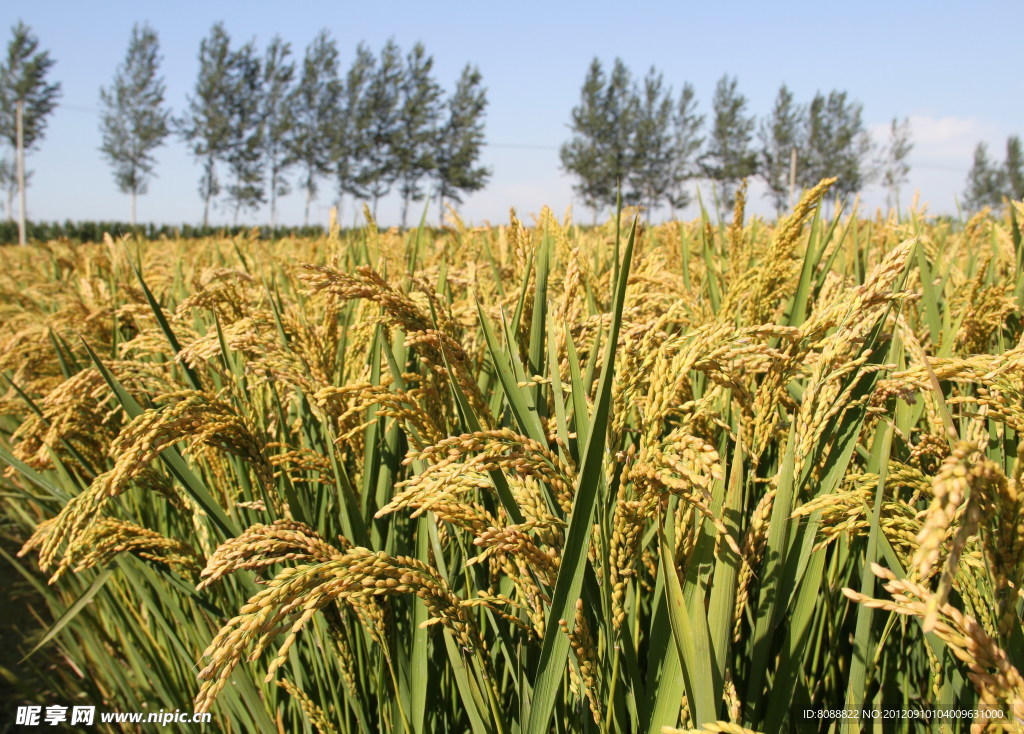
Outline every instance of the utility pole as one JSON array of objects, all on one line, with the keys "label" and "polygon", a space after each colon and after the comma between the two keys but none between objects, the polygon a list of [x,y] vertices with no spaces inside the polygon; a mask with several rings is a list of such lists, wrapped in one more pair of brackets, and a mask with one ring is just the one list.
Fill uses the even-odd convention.
[{"label": "utility pole", "polygon": [[790,171],[789,178],[789,209],[792,210],[794,206],[794,201],[796,185],[797,152],[796,146],[791,149]]},{"label": "utility pole", "polygon": [[26,199],[24,173],[25,173],[23,132],[23,114],[24,104],[23,100],[18,100],[16,104],[16,136],[17,148],[16,152],[17,180],[19,191],[19,245],[27,245],[26,228]]}]

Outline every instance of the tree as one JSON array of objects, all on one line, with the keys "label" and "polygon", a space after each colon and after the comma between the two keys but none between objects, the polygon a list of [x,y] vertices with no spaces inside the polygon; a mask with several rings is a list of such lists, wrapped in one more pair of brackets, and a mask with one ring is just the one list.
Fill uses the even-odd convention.
[{"label": "tree", "polygon": [[344,194],[349,194],[355,197],[365,197],[365,193],[356,180],[358,162],[365,154],[368,144],[367,128],[369,121],[364,112],[364,97],[374,74],[375,58],[367,46],[361,43],[357,46],[354,60],[345,76],[343,103],[336,119],[331,141],[331,164],[336,178],[337,194],[337,208],[340,213]]},{"label": "tree", "polygon": [[435,130],[440,114],[441,89],[431,74],[434,59],[426,56],[423,44],[417,44],[407,56],[400,87],[400,112],[394,144],[395,171],[403,201],[401,220],[402,228],[406,227],[409,202],[423,200],[424,194],[420,183],[434,166],[434,146]]},{"label": "tree", "polygon": [[199,56],[200,69],[193,95],[188,97],[188,112],[176,123],[180,136],[192,147],[192,153],[202,162],[203,170],[199,186],[199,193],[204,202],[203,227],[207,226],[211,200],[220,193],[220,184],[216,174],[216,163],[226,154],[231,141],[231,112],[227,102],[233,94],[231,87],[233,82],[231,66],[233,61],[229,38],[222,23],[216,23],[212,28],[209,36],[201,42]]},{"label": "tree", "polygon": [[376,217],[378,201],[389,192],[398,175],[397,171],[396,150],[401,112],[400,102],[403,68],[400,49],[392,39],[387,42],[381,52],[370,82],[363,97],[358,116],[365,135],[358,168],[355,178],[358,186],[372,201],[372,214]]},{"label": "tree", "polygon": [[987,147],[985,143],[978,143],[975,149],[973,163],[968,175],[968,185],[964,195],[965,205],[969,211],[977,211],[986,206],[997,208],[1001,206],[1006,182],[1006,176],[1005,169],[994,164],[988,158]]},{"label": "tree", "polygon": [[104,109],[101,119],[102,145],[100,150],[113,166],[115,180],[121,192],[131,195],[131,224],[136,224],[136,197],[147,192],[149,179],[153,174],[155,159],[152,152],[163,143],[170,131],[170,111],[164,106],[165,86],[158,74],[160,59],[157,33],[147,25],[134,25],[124,63],[117,70],[111,88],[100,88],[100,100]]},{"label": "tree", "polygon": [[681,91],[673,118],[674,143],[670,154],[672,167],[671,185],[666,193],[666,199],[674,214],[674,210],[684,208],[690,203],[691,197],[684,184],[696,175],[694,159],[704,140],[699,134],[704,117],[696,113],[696,102],[694,87],[687,81]]},{"label": "tree", "polygon": [[882,184],[887,188],[887,207],[899,207],[899,187],[907,181],[910,167],[906,160],[913,146],[910,140],[910,126],[907,117],[901,122],[893,118],[890,129],[890,135],[888,143],[884,148],[880,167]]},{"label": "tree", "polygon": [[674,183],[674,158],[672,129],[673,107],[670,91],[663,91],[663,76],[652,67],[643,81],[642,88],[634,92],[635,125],[632,140],[631,159],[628,175],[630,189],[629,198],[640,203],[647,202],[648,216],[668,194]]},{"label": "tree", "polygon": [[16,107],[18,102],[23,102],[23,141],[25,152],[36,148],[43,138],[49,115],[53,112],[61,95],[61,86],[59,82],[49,83],[46,78],[48,73],[55,63],[47,51],[38,51],[39,42],[28,27],[20,21],[12,30],[12,37],[8,45],[7,54],[0,68],[0,134],[12,148],[16,147]]},{"label": "tree", "polygon": [[[0,65],[0,135],[13,149],[17,149],[17,128],[16,119],[18,103],[22,104],[22,128],[23,154],[36,148],[43,139],[48,118],[55,108],[61,94],[61,83],[47,81],[48,74],[55,62],[46,51],[39,51],[39,42],[26,25],[20,21],[12,29],[12,37],[8,45],[6,57]],[[20,192],[23,207],[25,193],[23,188]],[[28,180],[25,174],[23,184]]]},{"label": "tree", "polygon": [[1005,162],[1000,166],[989,160],[986,143],[978,143],[975,149],[973,164],[968,175],[967,188],[964,195],[965,205],[969,211],[977,211],[986,206],[997,208],[1002,207],[1004,197],[1019,202],[1024,196],[1024,154],[1019,136],[1014,135],[1007,138]]},{"label": "tree", "polygon": [[732,208],[735,189],[741,179],[755,173],[757,169],[757,156],[750,147],[755,118],[745,115],[746,97],[737,93],[737,79],[725,75],[717,83],[712,105],[714,117],[708,148],[703,158],[702,167],[706,176],[714,181],[719,190],[721,199],[727,208]]},{"label": "tree", "polygon": [[816,94],[808,109],[805,131],[802,162],[798,161],[797,182],[803,189],[811,188],[823,178],[834,176],[838,178],[834,190],[840,197],[858,192],[866,181],[865,163],[871,150],[871,143],[862,123],[862,104],[848,101],[846,92],[833,91],[826,97],[820,93]]},{"label": "tree", "polygon": [[263,126],[262,153],[269,193],[271,229],[277,226],[277,198],[288,194],[290,190],[285,174],[294,162],[288,158],[287,142],[294,124],[293,110],[288,102],[296,66],[289,59],[291,52],[290,44],[275,36],[264,53],[262,82],[263,86],[261,120]]},{"label": "tree", "polygon": [[264,136],[261,64],[253,42],[249,42],[230,55],[228,77],[228,96],[225,101],[228,114],[228,137],[223,157],[232,179],[227,188],[228,197],[234,204],[234,221],[236,225],[241,208],[256,209],[265,201],[263,174]]},{"label": "tree", "polygon": [[481,85],[482,77],[478,69],[467,64],[460,76],[454,93],[447,101],[447,119],[439,129],[435,145],[435,174],[440,216],[442,216],[445,199],[462,203],[461,193],[482,190],[490,176],[490,169],[476,165],[484,143],[483,116],[487,104],[486,91]]},{"label": "tree", "polygon": [[792,93],[784,83],[778,91],[770,117],[762,121],[759,131],[761,146],[761,158],[760,173],[768,188],[767,195],[771,198],[777,213],[781,213],[789,203],[789,184],[792,154],[799,144],[800,125],[803,112],[795,102]]},{"label": "tree", "polygon": [[310,205],[317,192],[317,179],[331,173],[332,146],[339,119],[339,104],[343,90],[338,68],[338,50],[335,42],[326,30],[322,30],[306,49],[301,76],[288,101],[295,117],[288,143],[290,158],[302,166],[302,186],[306,193],[304,221],[308,226]]},{"label": "tree", "polygon": [[609,182],[603,172],[602,149],[604,133],[603,109],[602,98],[604,93],[605,81],[600,62],[595,56],[590,65],[581,90],[581,103],[571,111],[573,138],[560,147],[560,157],[563,170],[576,176],[579,182],[572,186],[577,195],[581,197],[585,205],[593,210],[595,218],[597,210],[608,198]]},{"label": "tree", "polygon": [[616,59],[611,73],[606,81],[599,60],[595,58],[591,63],[581,91],[581,103],[572,110],[572,138],[560,148],[562,168],[580,179],[574,190],[595,213],[600,206],[615,204],[618,189],[626,182],[633,159],[633,135],[635,124],[637,100],[629,71],[621,59]]},{"label": "tree", "polygon": [[1015,201],[1021,201],[1024,197],[1024,154],[1022,154],[1022,146],[1020,138],[1015,135],[1008,138],[1006,149],[1006,159],[1004,165],[1007,192],[1007,196]]}]

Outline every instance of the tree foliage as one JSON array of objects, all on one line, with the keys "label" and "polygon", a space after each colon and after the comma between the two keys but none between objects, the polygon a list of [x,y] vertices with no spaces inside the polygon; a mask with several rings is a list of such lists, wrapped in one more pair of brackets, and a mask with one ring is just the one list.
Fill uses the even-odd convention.
[{"label": "tree foliage", "polygon": [[229,133],[224,159],[231,177],[226,193],[233,206],[235,224],[241,209],[256,209],[265,201],[264,178],[264,127],[263,82],[261,74],[261,62],[253,42],[249,42],[231,54],[229,70],[229,96],[225,101],[228,109]]},{"label": "tree foliage", "polygon": [[616,59],[607,78],[597,57],[591,63],[582,86],[580,103],[572,111],[572,138],[561,146],[560,155],[563,169],[578,178],[573,190],[594,213],[602,206],[614,206],[619,193],[626,204],[645,204],[650,212],[664,202],[674,208],[687,206],[690,197],[683,184],[695,175],[694,158],[702,142],[699,131],[704,119],[697,112],[693,85],[685,84],[676,103],[671,88],[665,86],[663,75],[652,67],[640,83],[634,82],[630,72],[621,59]]},{"label": "tree foliage", "polygon": [[423,200],[424,193],[421,183],[434,166],[434,141],[441,108],[442,91],[432,75],[433,59],[427,55],[422,44],[417,44],[407,56],[399,89],[400,114],[396,128],[397,138],[394,142],[394,166],[402,201],[401,226],[406,227],[409,202]]},{"label": "tree foliage", "polygon": [[[193,95],[189,95],[187,112],[177,122],[178,132],[204,167],[198,190],[204,202],[203,225],[208,224],[210,205],[223,190],[232,204],[236,222],[240,211],[245,208],[256,209],[265,201],[263,163],[265,152],[263,143],[265,114],[261,60],[252,41],[232,51],[230,39],[222,23],[216,23],[201,43],[199,57],[200,67]],[[217,171],[218,163],[224,164],[230,176],[226,189],[221,184]]]},{"label": "tree foliage", "polygon": [[977,211],[987,206],[996,209],[1002,207],[1004,198],[1016,201],[1024,200],[1024,154],[1019,136],[1013,135],[1007,139],[1005,160],[1001,165],[989,159],[987,144],[979,142],[975,148],[973,163],[968,175],[964,199],[965,205],[969,211]]},{"label": "tree foliage", "polygon": [[343,87],[339,72],[337,42],[323,29],[306,48],[301,75],[289,98],[289,103],[294,119],[287,145],[290,152],[290,158],[300,166],[302,187],[306,194],[304,223],[308,224],[310,203],[316,196],[318,178],[331,174],[332,144],[340,118],[339,107]]},{"label": "tree foliage", "polygon": [[670,153],[672,165],[671,185],[665,195],[666,201],[672,209],[682,209],[690,203],[691,196],[686,186],[687,182],[697,175],[696,157],[703,143],[700,131],[705,117],[696,112],[696,101],[694,87],[687,81],[681,90],[673,118],[674,145]]},{"label": "tree foliage", "polygon": [[664,88],[663,76],[652,67],[644,79],[640,88],[634,92],[636,99],[634,106],[635,122],[631,150],[631,157],[627,179],[629,186],[628,198],[638,203],[646,204],[650,213],[668,195],[674,184],[677,172],[673,147],[673,107],[671,91]]},{"label": "tree foliage", "polygon": [[434,154],[435,163],[433,174],[436,182],[439,207],[442,212],[445,200],[461,203],[463,194],[481,190],[491,175],[491,170],[484,166],[477,165],[484,142],[484,112],[487,105],[486,90],[482,85],[482,76],[477,68],[467,64],[462,71],[454,92],[447,100],[446,107],[447,117],[437,131]]},{"label": "tree foliage", "polygon": [[603,150],[607,136],[604,129],[603,102],[605,80],[599,59],[594,58],[588,70],[581,91],[581,102],[571,111],[573,137],[560,147],[560,159],[564,170],[576,176],[578,180],[573,189],[588,207],[595,210],[608,200],[609,182],[603,170]]},{"label": "tree foliage", "polygon": [[100,150],[113,166],[115,180],[121,192],[131,194],[131,222],[136,222],[136,197],[146,193],[155,165],[154,150],[162,144],[170,131],[170,111],[165,105],[165,84],[158,74],[160,61],[158,36],[148,25],[134,25],[124,63],[117,69],[111,88],[100,89],[102,144]]},{"label": "tree foliage", "polygon": [[204,203],[203,226],[208,225],[210,203],[221,191],[215,164],[227,153],[232,138],[230,109],[226,103],[232,96],[232,65],[233,61],[229,37],[222,23],[216,23],[211,29],[210,34],[201,41],[199,55],[199,71],[193,94],[187,98],[187,112],[176,123],[179,134],[190,147],[192,153],[201,163],[203,171],[199,182],[199,194]]},{"label": "tree foliage", "polygon": [[336,182],[339,212],[342,198],[346,193],[358,198],[366,195],[356,179],[358,162],[363,156],[368,143],[367,128],[370,120],[363,114],[364,104],[363,99],[373,78],[376,59],[366,44],[360,43],[357,47],[353,61],[345,76],[342,103],[331,140],[332,164]]},{"label": "tree foliage", "polygon": [[755,173],[757,169],[757,156],[751,146],[755,120],[746,113],[747,99],[737,91],[738,80],[725,75],[718,81],[712,103],[713,118],[708,147],[701,162],[704,174],[716,184],[722,203],[731,209],[736,188],[740,180]]},{"label": "tree foliage", "polygon": [[26,152],[35,149],[44,136],[49,115],[53,112],[61,95],[61,83],[48,81],[47,77],[55,62],[46,51],[39,50],[39,42],[28,26],[19,21],[12,29],[12,36],[7,48],[7,53],[0,67],[0,135],[12,148],[16,147],[16,107],[18,102],[23,102],[23,144]]},{"label": "tree foliage", "polygon": [[[100,88],[102,153],[110,161],[118,188],[132,196],[132,221],[137,195],[145,193],[155,171],[154,151],[173,130],[187,145],[201,169],[198,191],[203,203],[203,226],[210,222],[210,210],[224,198],[237,223],[240,212],[269,203],[271,226],[276,223],[279,197],[289,194],[293,182],[306,193],[305,220],[322,178],[330,176],[335,181],[339,206],[344,194],[371,200],[375,213],[380,200],[396,188],[401,196],[403,227],[407,221],[409,205],[433,193],[442,201],[460,202],[464,194],[484,187],[491,170],[478,164],[484,143],[484,113],[488,101],[479,70],[467,65],[452,95],[446,96],[433,75],[434,61],[421,43],[406,54],[390,39],[376,57],[361,43],[345,76],[340,75],[338,46],[325,29],[310,43],[300,65],[292,60],[290,44],[275,36],[261,55],[252,42],[234,48],[223,23],[215,23],[199,45],[199,69],[182,115],[173,117],[165,105],[165,85],[159,74],[160,55],[157,34],[146,25],[135,25],[127,53],[110,86]],[[22,22],[17,25],[0,70],[0,137],[15,145],[15,102],[25,101],[25,148],[37,147],[60,93],[60,84],[46,81],[53,62]],[[0,156],[0,187],[13,198],[14,163]],[[295,168],[301,171],[298,182],[288,180]]]},{"label": "tree foliage", "polygon": [[263,127],[262,154],[270,206],[270,227],[277,226],[277,198],[288,194],[291,190],[285,175],[294,162],[288,155],[288,141],[294,125],[294,113],[288,101],[295,74],[295,64],[290,60],[291,45],[275,36],[264,53],[262,68],[261,122]]},{"label": "tree foliage", "polygon": [[[12,36],[0,69],[0,135],[16,152],[17,144],[17,109],[19,101],[22,106],[22,135],[23,153],[34,150],[43,139],[49,115],[53,112],[61,95],[61,83],[48,81],[48,75],[55,62],[46,51],[39,50],[39,42],[26,25],[20,21],[12,29]],[[18,186],[17,173],[16,154],[2,172],[7,192],[7,212],[10,219],[13,209],[13,195]],[[24,170],[21,185],[27,187],[30,176],[29,170]]]},{"label": "tree foliage", "polygon": [[401,90],[404,73],[401,51],[393,40],[389,40],[381,51],[370,83],[367,87],[358,114],[365,135],[356,178],[359,187],[371,199],[373,212],[375,217],[379,199],[388,194],[398,177],[397,153],[407,142],[399,140],[402,110],[401,103]]},{"label": "tree foliage", "polygon": [[984,207],[999,208],[1002,204],[1002,199],[1006,192],[1006,173],[1005,169],[989,159],[987,145],[980,141],[975,148],[972,166],[968,174],[967,188],[964,195],[965,205],[969,211],[978,211]]},{"label": "tree foliage", "polygon": [[862,104],[848,100],[847,92],[834,90],[826,96],[819,92],[815,95],[808,108],[805,127],[802,162],[798,161],[797,184],[805,189],[811,188],[824,178],[834,176],[838,178],[833,190],[840,197],[858,192],[866,182],[868,175],[866,165],[871,149],[871,142],[862,122]]},{"label": "tree foliage", "polygon": [[907,158],[913,147],[909,119],[905,118],[901,123],[894,117],[891,122],[889,140],[883,149],[879,168],[881,175],[881,183],[887,190],[887,203],[889,207],[898,206],[900,186],[908,180],[910,168]]},{"label": "tree foliage", "polygon": [[1006,148],[1006,159],[1004,164],[1007,192],[1008,197],[1015,201],[1021,201],[1024,197],[1024,155],[1020,138],[1015,135],[1008,138]]},{"label": "tree foliage", "polygon": [[[574,189],[587,206],[595,210],[601,206],[614,205],[618,189],[626,186],[631,167],[634,161],[633,143],[637,103],[630,72],[621,59],[615,59],[611,73],[606,80],[600,61],[596,57],[590,65],[581,92],[581,102],[571,113],[573,137],[560,148],[560,156],[563,169],[580,179]],[[628,200],[630,192],[624,192]]]},{"label": "tree foliage", "polygon": [[[819,93],[809,105],[800,104],[786,85],[780,87],[771,113],[759,123],[747,111],[747,98],[738,92],[737,78],[724,75],[717,83],[712,103],[712,123],[706,135],[702,135],[704,117],[697,113],[693,86],[685,83],[676,102],[655,67],[637,84],[619,58],[607,76],[599,60],[593,59],[582,84],[580,101],[571,112],[571,138],[560,147],[561,167],[576,178],[574,190],[587,206],[595,208],[614,205],[619,189],[626,204],[644,203],[650,210],[665,202],[674,210],[689,205],[688,181],[701,176],[712,181],[724,206],[731,207],[739,180],[760,172],[776,210],[781,212],[788,203],[793,152],[797,152],[797,184],[808,189],[826,177],[838,175],[837,193],[846,195],[859,190],[875,172],[866,163],[872,147],[862,121],[862,105],[849,100],[845,92]],[[889,146],[891,181],[902,182],[906,176],[905,158],[911,146],[905,122]],[[758,147],[751,145],[756,130]]]},{"label": "tree foliage", "polygon": [[789,183],[793,150],[800,146],[801,125],[804,113],[803,108],[794,101],[793,94],[784,83],[778,91],[770,116],[761,122],[758,135],[761,144],[760,157],[760,174],[768,189],[767,194],[771,199],[777,213],[781,213],[789,203]]}]

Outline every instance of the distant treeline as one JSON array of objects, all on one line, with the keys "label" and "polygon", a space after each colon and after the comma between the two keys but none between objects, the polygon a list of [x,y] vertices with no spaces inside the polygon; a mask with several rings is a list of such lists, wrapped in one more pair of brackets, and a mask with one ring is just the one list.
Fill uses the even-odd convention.
[{"label": "distant treeline", "polygon": [[[364,42],[355,46],[352,66],[342,69],[338,44],[326,28],[317,34],[300,60],[292,56],[291,44],[275,36],[262,54],[253,41],[234,45],[222,23],[216,23],[200,44],[198,77],[181,115],[165,103],[166,86],[159,72],[161,60],[157,32],[145,24],[135,24],[123,64],[118,67],[111,85],[99,88],[101,153],[111,163],[117,188],[131,196],[131,218],[134,222],[137,197],[146,193],[156,167],[154,152],[172,135],[182,138],[203,168],[199,186],[205,226],[212,206],[221,200],[235,216],[270,203],[269,224],[276,227],[278,199],[296,188],[305,192],[305,220],[308,224],[310,207],[324,181],[333,181],[336,202],[347,196],[369,203],[375,215],[379,200],[396,191],[401,195],[403,227],[412,203],[434,195],[443,214],[445,203],[459,204],[466,194],[483,189],[492,172],[478,163],[484,144],[484,115],[487,99],[480,70],[467,62],[449,94],[433,74],[433,58],[419,42],[407,53],[390,39],[376,56]],[[17,174],[17,109],[21,109],[23,152],[32,152],[42,143],[48,117],[57,107],[62,85],[48,77],[55,62],[24,23],[18,22],[0,62],[0,147],[9,147],[12,156],[0,155],[0,192],[10,218],[19,184]]]},{"label": "distant treeline", "polygon": [[[130,235],[151,240],[207,237],[214,236],[233,236],[256,229],[261,239],[271,240],[289,237],[316,237],[325,235],[325,229],[320,225],[302,226],[255,227],[251,226],[204,226],[187,224],[173,225],[151,223],[132,225],[126,222],[110,221],[85,221],[75,222],[69,220],[62,222],[27,222],[27,239],[35,242],[62,239],[74,242],[101,242],[106,231],[114,237]],[[0,221],[0,245],[16,245],[18,241],[17,222]]]}]

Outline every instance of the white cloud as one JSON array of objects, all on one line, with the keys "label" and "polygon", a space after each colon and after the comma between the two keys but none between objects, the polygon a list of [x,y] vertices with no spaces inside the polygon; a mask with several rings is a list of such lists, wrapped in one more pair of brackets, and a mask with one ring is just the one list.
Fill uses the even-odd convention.
[{"label": "white cloud", "polygon": [[[927,204],[931,213],[954,212],[954,201],[961,196],[977,142],[988,142],[991,157],[1000,161],[1007,134],[999,126],[976,117],[943,116],[937,117],[926,114],[909,115],[913,147],[907,160],[911,167],[908,183],[902,187],[901,205],[908,205],[914,192],[920,192],[920,201]],[[880,123],[869,126],[869,134],[877,144],[884,145],[889,141],[890,123]],[[866,189],[865,204],[878,205],[884,202],[885,194],[877,185]]]},{"label": "white cloud", "polygon": [[[916,161],[922,164],[940,164],[968,168],[977,142],[986,142],[997,148],[1005,138],[1001,137],[1002,132],[998,126],[974,117],[963,117],[947,116],[938,118],[919,114],[909,116],[913,149],[909,157],[912,163]],[[888,123],[870,125],[869,131],[873,139],[880,144],[884,144],[889,140],[890,127]]]}]

